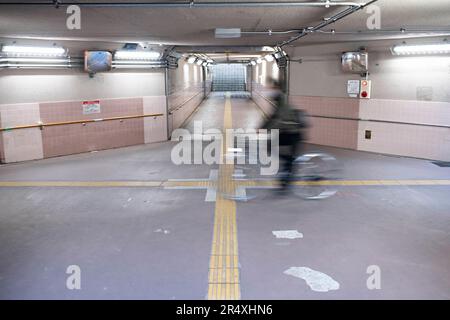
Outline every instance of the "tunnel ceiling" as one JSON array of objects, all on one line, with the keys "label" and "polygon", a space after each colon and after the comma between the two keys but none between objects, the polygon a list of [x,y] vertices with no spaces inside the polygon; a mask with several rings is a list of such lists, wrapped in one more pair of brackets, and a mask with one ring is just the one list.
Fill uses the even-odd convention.
[{"label": "tunnel ceiling", "polygon": [[[16,40],[23,43],[32,38],[52,40],[70,47],[75,51],[86,49],[114,49],[125,42],[144,42],[183,46],[242,46],[273,45],[287,39],[293,35],[244,35],[240,38],[230,39],[215,39],[214,28],[240,28],[244,31],[291,30],[318,24],[322,19],[344,9],[345,7],[318,8],[314,7],[253,7],[175,8],[97,7],[82,7],[82,30],[67,30],[66,25],[67,16],[64,5],[58,9],[48,6],[0,6],[0,38],[3,44]],[[450,9],[448,0],[380,0],[376,3],[381,9],[381,17],[382,29],[419,28],[450,29],[448,21]],[[292,44],[296,46],[315,43],[394,38],[402,35],[397,34],[387,35],[347,34],[311,34]],[[369,14],[364,11],[359,11],[324,29],[329,30],[333,28],[337,31],[367,31],[366,24]],[[94,2],[114,3],[124,1],[98,0]],[[93,2],[84,0],[76,2]],[[37,1],[21,1],[31,3]]]}]

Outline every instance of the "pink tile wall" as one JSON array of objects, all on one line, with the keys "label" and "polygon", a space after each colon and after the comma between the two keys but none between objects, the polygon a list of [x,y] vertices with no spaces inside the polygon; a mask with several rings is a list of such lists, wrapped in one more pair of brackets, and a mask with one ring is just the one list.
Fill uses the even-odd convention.
[{"label": "pink tile wall", "polygon": [[[358,121],[312,117],[312,127],[309,132],[309,142],[317,144],[356,149],[366,151],[430,159],[450,161],[450,129],[445,128],[366,121]],[[298,96],[291,96],[291,103],[296,106],[305,110],[311,115],[316,116],[388,121],[408,122],[420,124],[450,125],[450,104],[443,102],[409,101],[375,99],[367,100],[344,98]],[[365,130],[372,130],[372,139],[365,139]]]},{"label": "pink tile wall", "polygon": [[302,96],[290,96],[290,103],[298,108],[304,110],[310,115],[314,117],[310,118],[312,128],[309,129],[308,140],[310,143],[340,147],[345,148],[356,149],[358,144],[358,121],[354,120],[334,119],[315,117],[314,116],[346,118],[358,119],[359,103],[359,99],[341,98],[318,97]]},{"label": "pink tile wall", "polygon": [[166,96],[154,96],[150,97],[143,97],[143,110],[144,114],[156,114],[161,113],[165,115],[161,117],[148,117],[144,118],[144,139],[145,143],[159,142],[167,140],[167,131]]},{"label": "pink tile wall", "polygon": [[[51,127],[47,127],[42,131],[43,143],[44,157],[48,157],[114,148],[144,143],[144,120],[141,118],[133,119],[106,121],[93,123],[65,125]],[[143,114],[143,98],[122,98],[120,99],[106,99],[100,100],[101,106],[101,113],[95,114],[83,115],[82,101],[41,103],[41,118],[44,123],[103,118],[124,116],[139,115]]]},{"label": "pink tile wall", "polygon": [[137,115],[141,115],[143,111],[143,107],[142,98],[130,98],[104,99],[100,100],[101,108],[101,113],[85,115],[83,113],[82,101],[66,101],[58,102],[40,103],[41,118],[44,123],[51,122],[82,120],[111,117]]},{"label": "pink tile wall", "polygon": [[307,134],[307,140],[309,143],[353,149],[357,148],[358,125],[358,121],[348,120],[341,120],[322,118],[310,118],[311,124]]},{"label": "pink tile wall", "polygon": [[290,96],[290,102],[297,107],[304,110],[311,115],[324,116],[335,117],[354,118],[358,118],[359,114],[359,99],[345,98],[320,97],[306,96]]}]

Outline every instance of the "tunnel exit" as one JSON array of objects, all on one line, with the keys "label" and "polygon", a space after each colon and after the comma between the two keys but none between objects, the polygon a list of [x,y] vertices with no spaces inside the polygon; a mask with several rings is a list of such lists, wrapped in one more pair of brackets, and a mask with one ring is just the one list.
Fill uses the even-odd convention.
[{"label": "tunnel exit", "polygon": [[220,64],[212,65],[212,91],[248,91],[247,82],[247,66],[243,64],[237,63],[224,63]]}]

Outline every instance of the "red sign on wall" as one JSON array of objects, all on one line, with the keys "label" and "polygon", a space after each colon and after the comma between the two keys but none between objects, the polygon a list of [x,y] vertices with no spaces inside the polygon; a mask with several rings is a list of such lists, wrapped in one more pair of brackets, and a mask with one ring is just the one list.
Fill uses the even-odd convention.
[{"label": "red sign on wall", "polygon": [[83,101],[82,103],[83,109],[83,113],[84,115],[91,114],[101,113],[101,109],[100,102],[99,100],[95,100],[93,101]]}]

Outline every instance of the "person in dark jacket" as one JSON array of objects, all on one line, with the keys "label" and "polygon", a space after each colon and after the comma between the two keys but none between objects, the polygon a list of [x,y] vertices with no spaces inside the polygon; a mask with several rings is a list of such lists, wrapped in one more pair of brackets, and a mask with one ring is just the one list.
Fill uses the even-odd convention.
[{"label": "person in dark jacket", "polygon": [[289,103],[286,95],[282,92],[280,83],[275,80],[271,79],[269,81],[272,87],[273,93],[272,99],[276,109],[263,126],[263,128],[268,130],[277,129],[279,130],[280,161],[280,183],[282,190],[286,190],[288,187],[292,177],[295,159],[302,153],[302,142],[305,138],[302,130],[309,126],[306,119],[306,114],[301,110],[293,108]]}]

